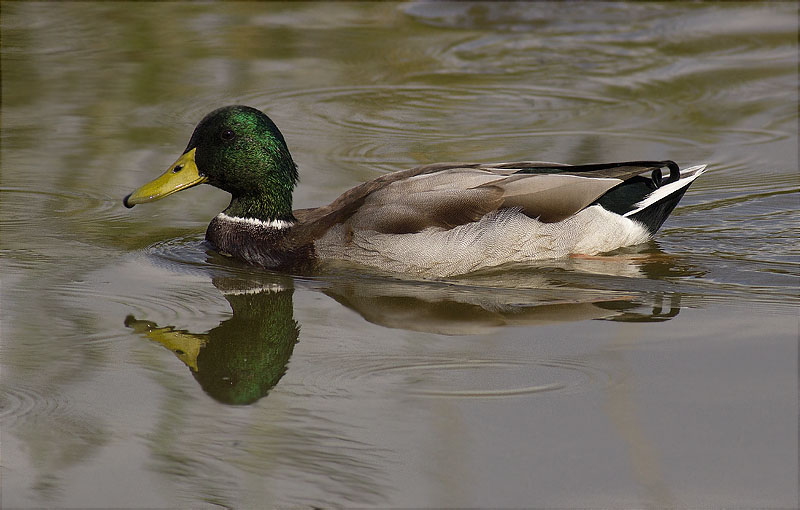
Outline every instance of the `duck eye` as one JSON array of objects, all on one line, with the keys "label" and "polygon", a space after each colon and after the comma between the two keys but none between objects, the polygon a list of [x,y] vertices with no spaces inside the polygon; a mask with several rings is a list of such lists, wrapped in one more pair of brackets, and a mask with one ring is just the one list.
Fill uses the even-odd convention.
[{"label": "duck eye", "polygon": [[235,135],[233,131],[229,129],[225,129],[227,130],[222,131],[220,135],[221,139],[225,141],[229,141],[233,139]]}]

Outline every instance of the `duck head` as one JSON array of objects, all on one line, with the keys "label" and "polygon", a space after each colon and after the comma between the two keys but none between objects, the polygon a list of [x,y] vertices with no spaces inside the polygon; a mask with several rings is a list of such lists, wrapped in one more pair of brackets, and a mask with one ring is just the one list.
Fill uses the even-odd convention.
[{"label": "duck head", "polygon": [[151,202],[199,184],[206,183],[228,192],[232,195],[231,205],[224,212],[230,216],[259,219],[265,221],[278,219],[291,220],[292,192],[297,180],[297,170],[282,134],[269,117],[257,109],[246,106],[237,105],[220,108],[210,113],[197,125],[183,154],[160,176],[125,197],[122,203],[129,208],[142,203]]}]

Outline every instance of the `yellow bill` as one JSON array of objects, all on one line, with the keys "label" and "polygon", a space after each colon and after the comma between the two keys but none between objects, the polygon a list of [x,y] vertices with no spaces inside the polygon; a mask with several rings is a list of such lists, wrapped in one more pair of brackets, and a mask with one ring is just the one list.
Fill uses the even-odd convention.
[{"label": "yellow bill", "polygon": [[172,326],[159,328],[155,323],[144,320],[137,320],[134,316],[130,315],[125,319],[125,325],[133,329],[135,332],[146,335],[149,339],[157,342],[173,352],[177,357],[195,372],[198,372],[197,358],[201,350],[208,342],[208,334],[193,334],[181,330],[177,330]]},{"label": "yellow bill", "polygon": [[207,177],[200,175],[195,162],[196,148],[185,153],[159,177],[137,189],[122,200],[125,207],[131,208],[137,204],[155,201],[182,190],[203,183],[207,181]]}]

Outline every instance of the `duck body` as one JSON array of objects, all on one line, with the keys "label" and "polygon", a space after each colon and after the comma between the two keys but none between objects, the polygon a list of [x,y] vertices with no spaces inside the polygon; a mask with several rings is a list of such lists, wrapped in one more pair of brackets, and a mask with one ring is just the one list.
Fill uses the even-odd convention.
[{"label": "duck body", "polygon": [[573,166],[561,164],[531,161],[490,164],[470,163],[440,163],[387,174],[347,191],[327,206],[291,211],[291,192],[297,180],[296,169],[281,134],[265,114],[250,107],[236,106],[215,110],[199,123],[184,154],[160,177],[125,198],[125,206],[154,200],[205,181],[233,194],[230,206],[211,221],[205,239],[220,252],[255,265],[278,270],[310,269],[327,260],[351,261],[387,271],[434,277],[454,276],[508,263],[560,258],[575,254],[592,255],[644,242],[657,231],[693,181],[706,170],[704,165],[682,170],[672,161],[644,161]]}]

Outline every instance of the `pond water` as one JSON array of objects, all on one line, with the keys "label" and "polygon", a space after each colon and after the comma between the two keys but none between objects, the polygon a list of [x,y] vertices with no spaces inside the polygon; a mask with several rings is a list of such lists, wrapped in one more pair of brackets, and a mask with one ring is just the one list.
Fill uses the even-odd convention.
[{"label": "pond water", "polygon": [[[284,506],[475,507],[798,507],[798,209],[797,3],[517,3],[513,4],[281,3],[183,4],[7,2],[2,5],[2,123],[0,184],[2,503],[3,507],[247,508]],[[227,205],[227,194],[206,186],[127,211],[120,199],[173,163],[204,113],[233,102],[265,110],[282,130],[302,175],[294,207],[324,205],[350,187],[384,173],[430,162],[540,160],[574,163],[652,159],[709,165],[652,242],[603,256],[508,268],[455,279],[415,281],[342,265],[312,277],[273,273],[235,263],[210,251],[201,241],[208,221]]]}]

